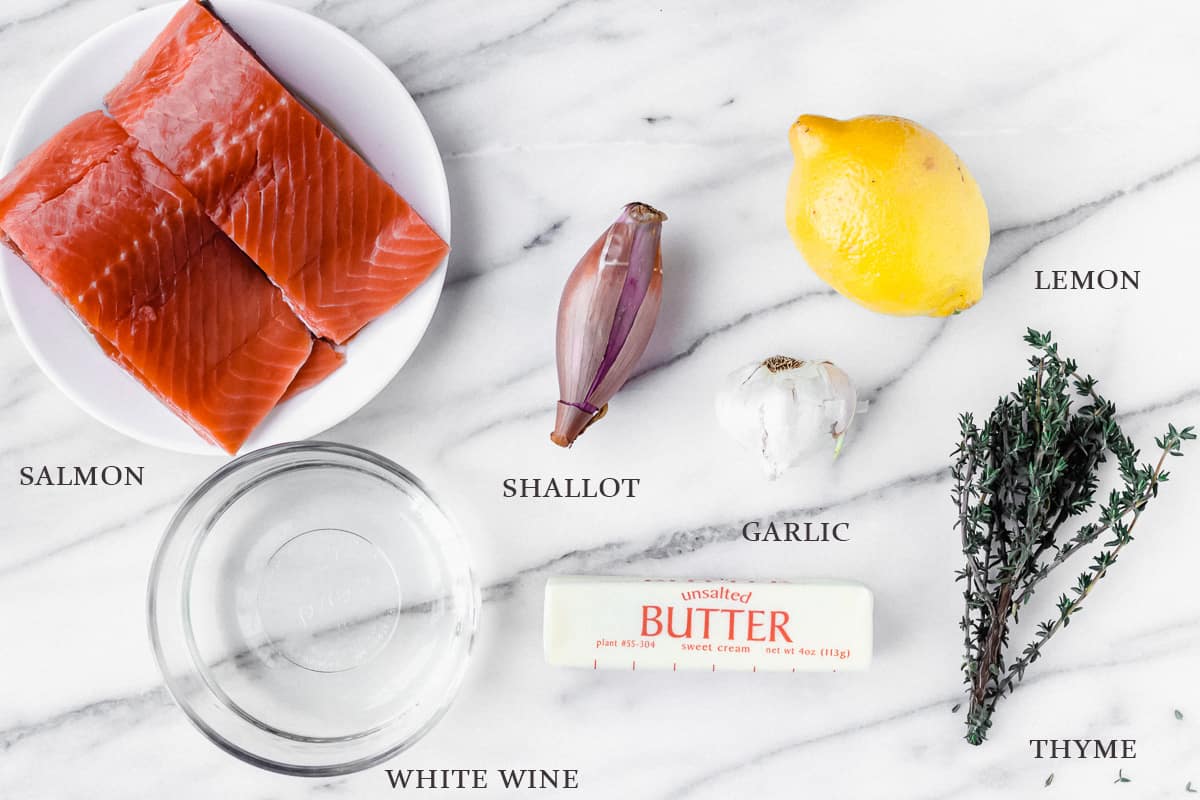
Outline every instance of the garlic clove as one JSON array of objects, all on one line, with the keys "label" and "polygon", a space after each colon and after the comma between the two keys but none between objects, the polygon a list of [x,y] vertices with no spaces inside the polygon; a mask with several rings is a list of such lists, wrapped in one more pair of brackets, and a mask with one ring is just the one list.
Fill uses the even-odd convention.
[{"label": "garlic clove", "polygon": [[830,433],[835,441],[834,458],[839,456],[845,441],[846,434],[855,415],[866,408],[860,409],[857,393],[847,374],[829,362],[822,362],[820,366],[821,375],[825,381],[826,390],[829,397],[826,401],[826,410],[831,422]]}]

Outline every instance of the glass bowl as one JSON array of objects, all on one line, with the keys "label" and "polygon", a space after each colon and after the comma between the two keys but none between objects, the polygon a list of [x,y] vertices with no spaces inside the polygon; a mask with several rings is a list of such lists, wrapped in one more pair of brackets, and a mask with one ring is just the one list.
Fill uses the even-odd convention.
[{"label": "glass bowl", "polygon": [[385,458],[357,447],[306,441],[265,448],[236,459],[213,474],[186,499],[168,527],[152,567],[148,603],[150,637],[169,692],[194,723],[217,745],[251,764],[287,774],[325,776],[363,770],[405,749],[427,732],[446,711],[461,682],[476,627],[479,599],[463,543],[452,522],[413,475]]}]

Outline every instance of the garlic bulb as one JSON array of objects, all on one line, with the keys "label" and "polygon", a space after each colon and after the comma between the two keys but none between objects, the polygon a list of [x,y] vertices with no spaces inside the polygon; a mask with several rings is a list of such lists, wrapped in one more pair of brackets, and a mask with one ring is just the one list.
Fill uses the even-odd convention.
[{"label": "garlic bulb", "polygon": [[735,440],[760,453],[768,478],[774,479],[805,456],[829,446],[832,439],[834,457],[840,452],[846,433],[855,415],[865,410],[865,403],[859,408],[856,391],[848,376],[831,362],[804,361],[784,356],[776,356],[744,366],[726,378],[716,397],[716,412],[720,424]]}]

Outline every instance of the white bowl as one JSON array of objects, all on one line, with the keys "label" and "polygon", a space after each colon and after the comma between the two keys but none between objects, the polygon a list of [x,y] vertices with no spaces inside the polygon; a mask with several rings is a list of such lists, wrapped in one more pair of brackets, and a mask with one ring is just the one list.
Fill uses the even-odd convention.
[{"label": "white bowl", "polygon": [[[366,48],[344,32],[304,12],[260,0],[213,0],[212,6],[288,87],[309,102],[426,220],[448,242],[450,237],[450,210],[447,183],[437,146],[413,99],[387,67]],[[223,451],[205,441],[103,353],[70,310],[19,257],[0,246],[0,285],[14,328],[39,366],[75,403],[108,426],[148,444],[182,452],[220,455]],[[268,416],[243,446],[242,452],[315,435],[355,413],[386,386],[412,354],[431,320],[444,282],[445,261],[417,290],[386,314],[366,326],[346,348],[347,362],[321,384],[283,403]],[[78,47],[45,79],[21,114],[0,161],[0,176],[79,114],[102,107],[102,100],[180,7],[178,2],[146,9],[105,28]]]}]

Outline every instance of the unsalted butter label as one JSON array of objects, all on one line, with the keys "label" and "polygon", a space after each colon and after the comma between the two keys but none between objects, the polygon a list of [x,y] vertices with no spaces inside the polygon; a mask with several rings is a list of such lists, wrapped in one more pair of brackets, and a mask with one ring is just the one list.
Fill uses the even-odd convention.
[{"label": "unsalted butter label", "polygon": [[599,669],[691,669],[759,671],[826,671],[867,669],[872,656],[873,602],[871,591],[859,583],[834,581],[787,583],[701,581],[573,576],[549,578],[545,594],[544,645],[547,662],[555,665]]}]

